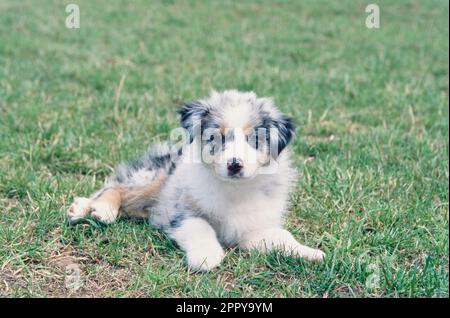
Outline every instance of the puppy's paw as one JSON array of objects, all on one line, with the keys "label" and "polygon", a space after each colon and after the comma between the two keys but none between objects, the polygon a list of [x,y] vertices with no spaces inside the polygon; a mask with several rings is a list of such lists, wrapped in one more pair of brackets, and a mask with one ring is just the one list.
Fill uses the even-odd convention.
[{"label": "puppy's paw", "polygon": [[116,219],[118,214],[118,210],[112,205],[108,203],[104,202],[95,202],[91,205],[92,209],[91,216],[97,220],[105,224],[108,224],[113,223]]},{"label": "puppy's paw", "polygon": [[81,219],[86,217],[88,214],[90,210],[91,206],[91,200],[87,198],[80,197],[76,197],[67,212],[67,215],[71,223],[74,223]]},{"label": "puppy's paw", "polygon": [[187,255],[187,259],[189,267],[194,270],[204,272],[212,270],[220,264],[225,255],[225,253],[221,246],[205,246],[205,248],[188,251]]},{"label": "puppy's paw", "polygon": [[322,262],[326,256],[326,254],[322,251],[318,249],[314,249],[309,247],[303,246],[298,246],[294,251],[295,255],[296,255],[309,261]]}]

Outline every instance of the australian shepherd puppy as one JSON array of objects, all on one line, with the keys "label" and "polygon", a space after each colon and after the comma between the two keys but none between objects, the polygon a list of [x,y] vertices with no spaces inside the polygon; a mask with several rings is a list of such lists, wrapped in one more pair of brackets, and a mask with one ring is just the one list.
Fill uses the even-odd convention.
[{"label": "australian shepherd puppy", "polygon": [[90,215],[104,223],[114,222],[119,215],[131,217],[149,218],[150,222],[167,233],[186,254],[188,265],[194,270],[208,271],[219,265],[225,254],[223,246],[237,246],[246,250],[254,249],[264,252],[276,249],[292,255],[314,261],[321,261],[325,255],[322,251],[302,245],[283,226],[283,217],[286,211],[290,192],[295,184],[296,173],[290,162],[290,151],[286,147],[291,140],[295,129],[292,120],[278,110],[270,98],[258,97],[252,92],[240,92],[233,89],[221,92],[212,92],[208,98],[184,104],[179,111],[181,128],[171,133],[172,143],[157,145],[135,162],[120,164],[106,182],[104,187],[88,198],[76,198],[68,211],[69,220],[74,222]]}]

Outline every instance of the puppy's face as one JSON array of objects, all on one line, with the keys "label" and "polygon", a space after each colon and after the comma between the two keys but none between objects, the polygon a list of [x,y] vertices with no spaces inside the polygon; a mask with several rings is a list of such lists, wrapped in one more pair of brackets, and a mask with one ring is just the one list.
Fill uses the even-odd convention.
[{"label": "puppy's face", "polygon": [[189,134],[189,142],[197,142],[202,153],[202,163],[212,170],[221,180],[234,181],[251,178],[259,174],[274,160],[290,141],[295,129],[292,120],[277,110],[270,98],[259,98],[252,92],[245,93],[234,90],[220,92],[213,92],[208,99],[184,104],[180,111],[181,119],[181,125]]}]

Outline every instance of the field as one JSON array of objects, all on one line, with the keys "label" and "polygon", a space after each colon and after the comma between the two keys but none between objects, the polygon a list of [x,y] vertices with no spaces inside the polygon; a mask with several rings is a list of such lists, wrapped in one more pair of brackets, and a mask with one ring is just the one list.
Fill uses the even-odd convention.
[{"label": "field", "polygon": [[[365,26],[367,1],[74,1],[80,7],[81,29],[66,29],[66,2],[0,0],[0,297],[423,297],[449,297],[449,9],[447,1],[379,1],[381,28],[372,30]],[[87,196],[100,186],[117,162],[135,158],[155,139],[164,140],[177,124],[176,108],[184,101],[204,97],[212,89],[236,88],[274,97],[281,110],[294,116],[300,128],[292,146],[300,178],[291,200],[287,226],[302,243],[323,249],[328,255],[324,264],[314,264],[275,253],[264,255],[229,249],[222,267],[205,275],[188,271],[182,253],[164,234],[153,229],[148,222],[121,220],[109,227],[93,222],[70,227],[64,213],[75,196]]]}]

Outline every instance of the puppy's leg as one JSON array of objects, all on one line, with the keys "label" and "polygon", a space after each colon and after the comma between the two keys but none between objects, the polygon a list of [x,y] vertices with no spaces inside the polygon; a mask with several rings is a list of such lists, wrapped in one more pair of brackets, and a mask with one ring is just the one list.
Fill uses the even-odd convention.
[{"label": "puppy's leg", "polygon": [[67,213],[70,221],[74,223],[79,220],[86,217],[91,213],[93,217],[104,223],[111,223],[115,221],[120,212],[128,217],[137,219],[148,218],[148,208],[155,204],[163,184],[167,175],[160,175],[154,180],[142,186],[127,187],[123,186],[114,186],[101,189],[94,194],[89,198],[75,198]]},{"label": "puppy's leg", "polygon": [[89,198],[79,197],[75,198],[68,210],[67,213],[70,223],[75,223],[91,214],[95,218],[104,223],[112,223],[117,217],[121,203],[121,193],[123,190],[119,187],[114,188],[105,188],[101,189],[95,193]]},{"label": "puppy's leg", "polygon": [[171,229],[170,235],[180,247],[180,248],[186,252],[188,265],[195,270],[204,271],[208,271],[219,265],[225,254],[223,249],[218,241],[215,231],[208,222],[201,218],[194,217],[183,220],[177,227]]},{"label": "puppy's leg", "polygon": [[91,215],[102,223],[109,224],[115,221],[118,215],[122,200],[122,194],[123,190],[118,187],[114,187],[104,190],[99,196],[92,200],[91,205]]},{"label": "puppy's leg", "polygon": [[96,198],[100,197],[107,189],[103,188],[92,194],[89,198],[83,197],[76,197],[71,205],[67,211],[67,215],[69,219],[70,223],[76,223],[82,219],[87,217],[92,211],[92,204]]},{"label": "puppy's leg", "polygon": [[167,177],[167,174],[161,174],[152,181],[142,186],[137,186],[129,188],[123,188],[121,191],[121,213],[126,216],[130,218],[137,219],[144,219],[149,217],[149,212],[148,208],[156,204],[161,190],[164,183]]},{"label": "puppy's leg", "polygon": [[320,250],[311,248],[303,245],[296,241],[292,234],[286,230],[281,228],[271,228],[258,231],[254,231],[245,235],[239,243],[239,246],[244,249],[256,249],[263,252],[267,252],[276,249],[281,250],[286,253],[301,257],[311,261],[322,261],[326,254]]}]

